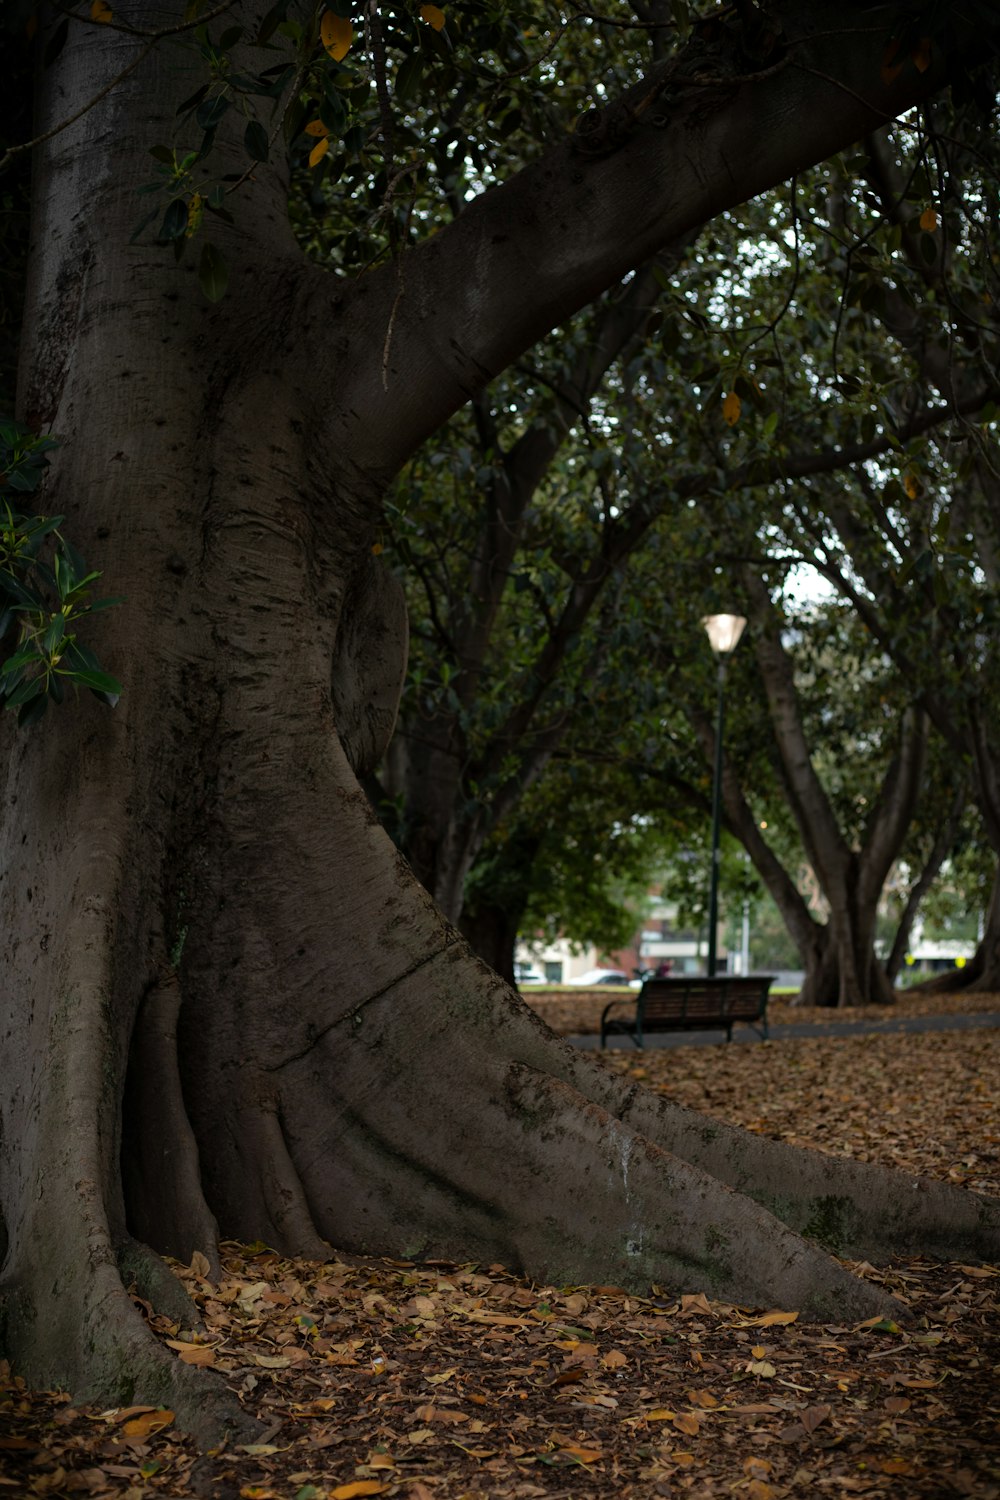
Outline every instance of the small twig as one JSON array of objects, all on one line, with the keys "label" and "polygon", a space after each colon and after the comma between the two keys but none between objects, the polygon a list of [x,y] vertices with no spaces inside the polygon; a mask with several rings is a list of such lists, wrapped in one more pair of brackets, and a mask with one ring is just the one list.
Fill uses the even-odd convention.
[{"label": "small twig", "polygon": [[402,273],[402,260],[397,257],[398,287],[389,318],[383,347],[381,375],[383,390],[388,392],[388,368],[391,345],[397,313],[405,291]]}]

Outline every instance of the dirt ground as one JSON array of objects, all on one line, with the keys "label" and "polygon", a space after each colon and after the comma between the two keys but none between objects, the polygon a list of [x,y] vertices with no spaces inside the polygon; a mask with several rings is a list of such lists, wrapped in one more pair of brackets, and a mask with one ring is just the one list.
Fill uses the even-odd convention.
[{"label": "dirt ground", "polygon": [[[253,1500],[345,1500],[370,1494],[414,1500],[485,1500],[489,1497],[678,1496],[773,1500],[810,1495],[1000,1498],[1000,1267],[918,1261],[854,1269],[887,1285],[911,1310],[905,1326],[804,1325],[794,1313],[736,1307],[656,1287],[643,1299],[610,1287],[539,1287],[495,1265],[419,1265],[341,1257],[322,1263],[283,1260],[266,1247],[227,1244],[222,1281],[210,1284],[203,1265],[177,1269],[201,1309],[204,1324],[188,1330],[153,1317],[154,1329],[183,1360],[219,1372],[262,1423],[257,1441],[199,1455],[167,1411],[86,1409],[58,1392],[30,1392],[0,1364],[0,1495],[109,1497],[201,1496]],[[835,1037],[610,1054],[604,1062],[711,1114],[775,1137],[919,1171],[1000,1196],[1000,1030],[981,1028],[960,1032]]]}]

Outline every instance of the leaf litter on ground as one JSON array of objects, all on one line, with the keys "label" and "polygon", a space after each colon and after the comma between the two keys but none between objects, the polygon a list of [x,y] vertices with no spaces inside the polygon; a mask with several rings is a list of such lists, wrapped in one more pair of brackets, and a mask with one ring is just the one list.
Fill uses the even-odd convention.
[{"label": "leaf litter on ground", "polygon": [[[886,1267],[852,1266],[910,1305],[906,1329],[880,1319],[863,1326],[805,1324],[788,1311],[732,1307],[700,1293],[676,1296],[665,1286],[641,1298],[612,1287],[548,1287],[531,1283],[498,1266],[405,1263],[336,1255],[327,1263],[287,1260],[266,1247],[225,1244],[221,1280],[212,1282],[203,1256],[175,1268],[202,1314],[199,1328],[183,1328],[144,1308],[156,1333],[182,1360],[220,1372],[261,1425],[259,1440],[200,1455],[167,1412],[142,1407],[101,1411],[74,1404],[63,1393],[30,1391],[0,1363],[0,1495],[105,1497],[208,1496],[222,1500],[322,1500],[381,1495],[409,1500],[482,1500],[589,1495],[722,1497],[773,1500],[808,1495],[1000,1499],[1000,1269],[911,1259]],[[611,1054],[606,1063],[696,1108],[779,1138],[899,1166],[1000,1194],[997,1148],[1000,1137],[1000,1031],[806,1039],[770,1043]]]}]

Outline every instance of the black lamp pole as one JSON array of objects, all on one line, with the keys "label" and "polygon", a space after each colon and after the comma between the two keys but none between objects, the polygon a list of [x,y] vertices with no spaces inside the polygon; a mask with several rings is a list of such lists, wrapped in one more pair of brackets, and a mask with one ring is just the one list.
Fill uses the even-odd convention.
[{"label": "black lamp pole", "polygon": [[745,618],[737,615],[717,615],[706,617],[703,622],[718,663],[717,687],[717,701],[712,798],[711,859],[709,898],[707,976],[712,977],[716,974],[717,960],[718,894],[720,863],[721,791],[724,718],[724,689],[728,660],[738,643],[746,623]]},{"label": "black lamp pole", "polygon": [[727,656],[720,653],[718,659],[718,682],[712,801],[710,891],[709,896],[707,974],[710,978],[716,974],[717,960],[718,893],[720,864],[721,787],[724,714],[724,690]]}]

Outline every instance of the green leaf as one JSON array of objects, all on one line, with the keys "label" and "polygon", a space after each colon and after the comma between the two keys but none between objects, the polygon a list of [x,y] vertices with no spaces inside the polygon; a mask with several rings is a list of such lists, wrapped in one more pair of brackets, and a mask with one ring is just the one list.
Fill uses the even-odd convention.
[{"label": "green leaf", "polygon": [[229,276],[228,267],[222,253],[212,244],[207,242],[202,246],[198,270],[199,282],[206,297],[213,303],[218,302],[224,295],[227,289]]},{"label": "green leaf", "polygon": [[230,106],[230,100],[224,95],[220,94],[203,102],[197,109],[195,118],[197,123],[202,130],[208,132],[215,130]]},{"label": "green leaf", "polygon": [[252,120],[247,124],[244,136],[244,146],[252,160],[263,162],[267,161],[269,152],[269,145],[267,131],[259,121]]},{"label": "green leaf", "polygon": [[422,55],[418,52],[414,51],[407,56],[401,64],[396,75],[394,95],[402,102],[406,101],[416,90],[419,86],[423,70],[423,62]]},{"label": "green leaf", "polygon": [[[182,102],[177,108],[176,112],[179,116],[193,109],[200,104],[209,90],[210,84],[206,83],[199,87],[196,91]],[[170,161],[171,166],[173,159],[171,154]],[[154,149],[153,153],[155,156],[156,152]]]},{"label": "green leaf", "polygon": [[267,42],[274,33],[277,28],[285,19],[288,7],[288,0],[279,0],[276,4],[267,12],[261,21],[257,39],[258,45]]},{"label": "green leaf", "polygon": [[184,199],[176,198],[169,204],[165,214],[157,237],[160,243],[169,243],[183,237],[187,229],[188,217],[187,203]]},{"label": "green leaf", "polygon": [[6,707],[15,707],[45,693],[46,689],[46,684],[44,676],[40,675],[24,681],[10,693],[6,700]]},{"label": "green leaf", "polygon": [[20,728],[27,727],[31,724],[40,720],[46,711],[48,700],[46,696],[42,694],[25,703],[20,710],[17,721]]},{"label": "green leaf", "polygon": [[116,701],[124,690],[116,678],[104,672],[85,668],[72,667],[67,670],[57,669],[58,674],[79,685],[87,687],[99,694],[106,695]]},{"label": "green leaf", "polygon": [[42,638],[41,645],[42,651],[47,655],[51,655],[56,651],[64,636],[66,623],[65,616],[61,613],[54,614]]},{"label": "green leaf", "polygon": [[19,672],[28,666],[43,661],[43,657],[35,646],[26,647],[4,662],[0,670],[0,676],[5,677],[15,672]]}]

